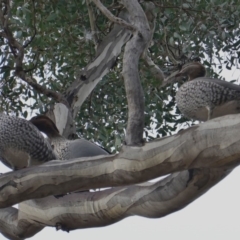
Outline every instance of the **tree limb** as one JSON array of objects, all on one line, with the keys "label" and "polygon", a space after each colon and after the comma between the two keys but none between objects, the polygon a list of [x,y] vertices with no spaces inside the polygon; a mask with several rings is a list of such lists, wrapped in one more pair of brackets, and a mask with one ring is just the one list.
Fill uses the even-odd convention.
[{"label": "tree limb", "polygon": [[133,37],[127,43],[125,47],[123,61],[123,74],[128,105],[128,120],[125,141],[126,145],[132,145],[141,146],[143,143],[144,114],[144,96],[142,87],[140,82],[140,78],[138,69],[139,59],[141,55],[145,49],[151,39],[150,30],[146,16],[138,2],[139,1],[123,1],[123,3],[126,8],[131,16],[133,23],[137,30],[133,35]]},{"label": "tree limb", "polygon": [[240,156],[239,143],[240,145],[240,137],[238,133],[240,129],[240,124],[239,115],[230,115],[223,117],[214,119],[180,132],[179,134],[147,143],[142,147],[135,147],[125,146],[120,154],[116,155],[76,159],[65,161],[52,161],[36,167],[32,167],[15,172],[4,174],[0,176],[0,207],[7,207],[25,200],[66,193],[78,190],[92,189],[104,187],[121,186],[142,182],[171,173],[187,170],[194,168],[233,168],[239,164]]},{"label": "tree limb", "polygon": [[149,42],[149,43],[145,49],[144,53],[143,53],[142,57],[145,63],[149,68],[150,71],[153,76],[154,77],[160,81],[160,85],[164,80],[165,78],[164,74],[160,68],[155,64],[151,58],[148,53],[148,48],[150,47],[153,37],[155,31],[156,21],[155,4],[151,2],[145,2],[143,4],[144,6],[144,10],[150,27],[151,33],[151,39]]},{"label": "tree limb", "polygon": [[[131,36],[131,32],[123,27],[118,25],[114,25],[114,27],[111,32],[107,35],[99,45],[97,51],[94,61],[88,64],[85,69],[80,72],[79,76],[72,84],[67,90],[65,95],[73,111],[74,118],[82,104],[102,78],[106,75],[115,63],[116,59],[119,55],[121,53],[122,47],[129,39]],[[129,15],[124,11],[122,11],[119,16],[124,19],[128,19]]]},{"label": "tree limb", "polygon": [[60,102],[68,106],[68,104],[63,95],[61,94],[46,88],[42,86],[35,81],[30,77],[27,77],[23,68],[24,50],[24,46],[19,43],[14,37],[9,27],[8,22],[10,15],[10,5],[6,3],[5,5],[7,10],[5,14],[3,12],[1,7],[0,10],[0,14],[1,24],[4,31],[0,35],[6,39],[7,39],[10,48],[15,58],[15,74],[28,84],[33,87],[34,90],[47,96],[53,98],[56,102]]},{"label": "tree limb", "polygon": [[[55,227],[64,231],[93,227],[106,226],[133,215],[151,218],[160,218],[184,208],[190,203],[207,191],[231,172],[231,170],[215,169],[204,169],[193,169],[190,171],[186,171],[175,173],[165,178],[154,183],[146,183],[125,187],[119,187],[97,192],[73,193],[58,199],[52,196],[36,200],[25,201],[19,205],[19,210],[18,219],[14,220],[21,229],[21,233],[14,231],[10,231],[10,228],[6,228],[6,225],[13,225],[5,221],[2,229],[16,236],[29,237],[30,231],[26,231],[29,229],[35,230],[35,232],[39,231],[43,225]],[[25,225],[20,223],[29,223]]]},{"label": "tree limb", "polygon": [[44,226],[33,221],[27,219],[27,216],[24,217],[24,213],[21,214],[21,219],[19,219],[19,210],[13,207],[10,207],[6,208],[0,209],[0,231],[3,235],[9,239],[14,240],[21,240],[27,237],[31,237],[44,228]]},{"label": "tree limb", "polygon": [[97,33],[97,31],[95,21],[95,16],[93,12],[92,8],[90,4],[90,0],[86,0],[86,4],[88,9],[89,18],[91,29],[93,39],[94,45],[95,43],[95,48],[97,48],[99,40]]}]

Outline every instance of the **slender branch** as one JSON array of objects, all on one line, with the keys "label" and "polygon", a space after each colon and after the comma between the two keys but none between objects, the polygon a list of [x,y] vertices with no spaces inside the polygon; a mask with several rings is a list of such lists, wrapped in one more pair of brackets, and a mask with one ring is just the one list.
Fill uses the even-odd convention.
[{"label": "slender branch", "polygon": [[145,63],[149,68],[150,71],[154,77],[160,81],[160,83],[163,82],[163,81],[165,77],[162,71],[153,61],[149,56],[148,52],[148,48],[150,47],[153,37],[154,31],[155,33],[156,21],[155,4],[154,4],[151,2],[145,2],[144,4],[144,8],[147,19],[148,20],[151,31],[151,39],[149,42],[149,43],[145,49],[144,53],[143,53],[142,57],[145,62]]},{"label": "slender branch", "polygon": [[24,50],[24,46],[21,45],[13,36],[12,32],[9,27],[8,24],[8,18],[10,14],[10,6],[6,4],[7,13],[6,11],[5,18],[1,8],[0,9],[0,16],[2,27],[3,25],[4,32],[1,32],[1,36],[7,39],[8,41],[9,46],[13,53],[15,58],[15,74],[31,86],[39,93],[41,93],[48,97],[50,97],[57,101],[62,103],[68,106],[68,102],[67,101],[62,94],[56,92],[46,88],[42,86],[35,81],[30,77],[26,76],[25,72],[23,69]]},{"label": "slender branch", "polygon": [[26,48],[31,44],[35,37],[37,33],[36,24],[36,16],[35,11],[36,13],[35,6],[35,2],[36,1],[32,0],[33,4],[32,3],[33,9],[33,22],[34,32],[33,37],[32,35],[29,41],[25,41],[27,42],[23,45],[23,48]]},{"label": "slender branch", "polygon": [[124,20],[115,16],[102,4],[100,0],[92,0],[95,4],[106,17],[111,21],[124,27],[129,30],[134,32],[134,31],[138,30],[135,27]]},{"label": "slender branch", "polygon": [[96,26],[95,21],[95,16],[93,12],[92,7],[90,4],[90,0],[86,0],[86,2],[88,10],[89,17],[91,29],[93,40],[96,48],[98,46],[99,38],[98,38]]},{"label": "slender branch", "polygon": [[26,41],[26,42],[23,46],[23,48],[26,48],[31,44],[35,37],[37,33],[36,27],[34,25],[34,33],[29,40],[30,41]]},{"label": "slender branch", "polygon": [[167,32],[165,27],[164,30],[164,35],[165,45],[167,53],[167,54],[170,60],[176,65],[178,64],[178,62],[175,58],[173,53],[170,49],[167,41]]},{"label": "slender branch", "polygon": [[164,74],[160,68],[154,63],[152,59],[151,59],[148,55],[146,50],[143,55],[143,59],[145,62],[145,63],[149,68],[149,69],[153,76],[154,77],[159,80],[160,84],[161,85],[165,78]]},{"label": "slender branch", "polygon": [[171,75],[166,78],[161,82],[160,81],[160,86],[158,87],[162,88],[168,85],[168,84],[172,84],[182,80],[182,77],[181,76],[177,77],[176,76],[177,73],[179,73],[179,69],[178,71],[173,71],[175,72],[171,73]]},{"label": "slender branch", "polygon": [[33,87],[33,89],[37,91],[39,93],[43,94],[47,97],[53,98],[56,102],[62,103],[67,106],[69,106],[68,102],[67,101],[64,96],[60,93],[54,91],[50,89],[48,89],[39,84],[32,78],[28,76],[27,77],[25,73],[22,69],[21,71],[19,71],[15,74],[18,76],[24,81],[28,84]]},{"label": "slender branch", "polygon": [[[79,76],[71,85],[67,90],[65,95],[73,110],[73,116],[75,117],[80,108],[82,104],[89,95],[94,88],[99,82],[109,71],[115,63],[117,58],[121,52],[122,48],[131,36],[131,32],[125,28],[119,25],[115,24],[110,33],[106,36],[98,46],[95,59],[86,66],[84,70],[80,72]],[[120,18],[128,20],[129,14],[124,10],[120,12]]]}]

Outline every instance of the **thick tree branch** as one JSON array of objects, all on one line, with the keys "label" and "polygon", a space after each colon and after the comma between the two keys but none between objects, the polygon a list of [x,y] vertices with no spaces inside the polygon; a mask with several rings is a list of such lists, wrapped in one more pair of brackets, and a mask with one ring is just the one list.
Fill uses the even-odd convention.
[{"label": "thick tree branch", "polygon": [[102,156],[90,158],[75,159],[63,162],[61,161],[53,161],[36,167],[32,167],[0,176],[0,207],[6,207],[25,200],[37,198],[85,189],[127,185],[142,182],[171,173],[194,168],[232,168],[238,165],[240,160],[240,152],[239,148],[240,140],[240,136],[238,133],[240,129],[240,121],[238,115],[230,115],[223,117],[214,119],[203,124],[197,125],[181,132],[174,136],[168,137],[147,143],[142,147],[135,147],[125,146],[120,154],[113,156]]},{"label": "thick tree branch", "polygon": [[[37,200],[25,201],[19,205],[19,211],[18,222],[39,223],[49,226],[55,227],[64,231],[69,231],[75,229],[104,226],[117,222],[129,216],[141,216],[151,218],[160,218],[186,207],[190,203],[210,189],[213,186],[231,172],[231,170],[227,171],[220,169],[193,169],[190,171],[185,171],[172,174],[164,179],[154,183],[146,183],[125,187],[119,187],[97,192],[73,193],[58,199],[52,196]],[[28,237],[27,232],[23,236]]]},{"label": "thick tree branch", "polygon": [[146,16],[140,5],[137,0],[130,1],[122,1],[131,16],[132,21],[137,30],[133,35],[130,41],[126,44],[124,52],[123,63],[123,74],[128,104],[128,121],[126,133],[125,141],[127,145],[132,145],[141,146],[143,143],[144,114],[144,96],[142,86],[141,86],[138,68],[139,60],[140,57],[143,52],[151,39],[150,30]]},{"label": "thick tree branch", "polygon": [[[115,63],[116,59],[119,55],[121,51],[122,46],[129,40],[131,36],[131,32],[125,28],[117,24],[115,24],[111,32],[107,35],[99,45],[97,51],[95,59],[85,67],[85,69],[80,72],[78,77],[66,91],[65,95],[67,99],[69,104],[73,110],[73,117],[75,117],[81,106],[85,100],[100,81],[109,71]],[[159,77],[160,81],[162,81],[162,74],[160,69],[153,63],[151,59],[147,59],[148,63],[151,64],[151,69],[157,72],[157,76]],[[119,14],[119,17],[129,22],[130,14],[124,11]],[[135,11],[133,8],[132,10],[134,13]],[[142,16],[146,19],[144,15]]]},{"label": "thick tree branch", "polygon": [[27,220],[27,216],[24,217],[24,213],[21,213],[21,219],[19,219],[19,210],[13,207],[8,207],[10,208],[6,208],[0,209],[0,231],[3,235],[9,239],[14,240],[21,240],[26,238],[27,237],[31,237],[44,228],[41,224],[35,223],[35,222],[31,220]]},{"label": "thick tree branch", "polygon": [[[121,52],[122,47],[129,39],[131,35],[131,32],[123,27],[118,25],[115,25],[111,32],[107,35],[99,45],[97,51],[94,61],[87,65],[85,69],[80,72],[79,76],[68,89],[66,92],[66,97],[73,110],[73,116],[75,116],[82,104],[102,78],[106,75],[115,63],[117,58]],[[120,17],[127,20],[129,16],[126,12],[122,11]]]}]

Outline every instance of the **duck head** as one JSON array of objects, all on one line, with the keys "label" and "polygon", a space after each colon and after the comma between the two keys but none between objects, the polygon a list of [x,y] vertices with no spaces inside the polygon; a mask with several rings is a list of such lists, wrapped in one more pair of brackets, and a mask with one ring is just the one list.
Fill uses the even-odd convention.
[{"label": "duck head", "polygon": [[55,124],[51,119],[44,115],[39,115],[35,117],[34,117],[29,121],[38,128],[38,130],[46,134],[50,139],[53,138],[59,137],[61,136]]},{"label": "duck head", "polygon": [[184,65],[180,72],[177,75],[176,73],[176,77],[183,76],[189,77],[188,78],[188,80],[192,80],[199,77],[204,77],[206,73],[206,70],[204,66],[199,62],[194,62]]}]

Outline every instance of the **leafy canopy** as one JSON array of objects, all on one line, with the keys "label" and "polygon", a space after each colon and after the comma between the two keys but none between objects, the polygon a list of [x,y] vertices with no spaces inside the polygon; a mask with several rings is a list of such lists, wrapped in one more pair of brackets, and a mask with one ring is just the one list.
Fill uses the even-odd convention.
[{"label": "leafy canopy", "polygon": [[[32,1],[28,0],[24,1],[17,0],[12,2],[10,28],[14,36],[21,44],[25,46],[24,69],[42,85],[57,92],[64,92],[77,76],[81,69],[94,59],[95,53],[95,41],[102,42],[113,26],[92,3],[88,6],[86,1],[68,0],[49,1],[49,0]],[[178,0],[174,1],[164,0],[162,1],[152,1],[155,5],[155,14],[156,18],[155,27],[152,43],[149,49],[149,53],[153,61],[168,75],[186,62],[197,57],[200,57],[213,77],[218,75],[210,71],[216,66],[220,71],[224,65],[229,69],[239,64],[240,31],[239,26],[240,6],[238,0],[233,1],[217,0]],[[120,56],[110,73],[106,75],[90,95],[83,105],[76,119],[78,133],[85,138],[97,140],[106,147],[119,146],[122,141],[127,118],[127,106],[123,81],[121,75],[122,57]],[[152,137],[148,134],[155,122],[156,133],[157,137],[168,135],[177,129],[178,125],[186,121],[176,110],[174,99],[176,85],[159,88],[159,81],[151,75],[151,71],[141,62],[139,68],[145,95],[145,132],[148,139]],[[40,112],[44,112],[52,102],[50,98],[38,93],[14,75],[15,67],[14,57],[6,39],[1,36],[1,55],[0,68],[2,76],[1,87],[1,107],[3,111],[27,117],[28,113],[27,108],[32,110],[39,109]],[[106,0],[101,2],[114,14],[118,15],[122,8],[117,1]],[[89,8],[95,16],[94,29],[91,29],[89,17]]]}]

